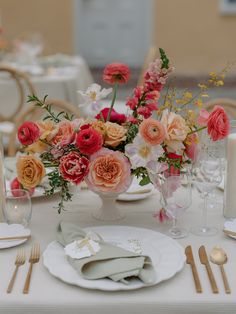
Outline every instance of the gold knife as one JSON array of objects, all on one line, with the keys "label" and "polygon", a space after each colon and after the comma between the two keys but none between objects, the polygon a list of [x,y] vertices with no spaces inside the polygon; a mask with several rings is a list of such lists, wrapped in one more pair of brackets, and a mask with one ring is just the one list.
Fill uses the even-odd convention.
[{"label": "gold knife", "polygon": [[202,289],[200,281],[197,270],[194,259],[192,251],[192,247],[190,245],[185,248],[185,253],[187,260],[186,258],[186,263],[190,265],[191,267],[194,280],[196,291],[198,293],[202,293]]},{"label": "gold knife", "polygon": [[204,246],[201,246],[199,249],[199,257],[202,264],[205,265],[209,279],[211,286],[213,294],[214,293],[219,293],[219,292],[214,276],[210,265],[209,262],[206,251]]}]

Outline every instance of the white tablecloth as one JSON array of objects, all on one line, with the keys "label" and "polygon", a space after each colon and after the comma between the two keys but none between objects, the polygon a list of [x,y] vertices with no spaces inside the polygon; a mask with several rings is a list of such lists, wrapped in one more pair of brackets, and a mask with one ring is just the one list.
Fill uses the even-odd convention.
[{"label": "white tablecloth", "polygon": [[[21,267],[12,294],[6,294],[6,288],[12,272],[17,248],[6,249],[1,251],[0,276],[0,313],[9,314],[19,313],[26,314],[43,314],[47,313],[64,314],[73,314],[77,313],[84,314],[118,314],[122,313],[133,314],[188,314],[219,313],[232,314],[236,313],[236,259],[235,240],[228,238],[221,231],[214,237],[199,237],[191,235],[178,241],[184,247],[191,243],[203,288],[203,294],[196,294],[190,266],[186,265],[183,270],[174,277],[153,287],[127,292],[107,292],[88,290],[69,285],[55,278],[44,268],[42,260],[34,266],[29,296],[21,293],[28,267]],[[55,239],[55,232],[58,222],[62,220],[79,224],[81,227],[107,224],[94,220],[91,216],[91,210],[100,205],[99,197],[89,191],[81,191],[67,206],[67,211],[59,215],[54,207],[58,197],[33,199],[33,214],[31,223],[32,239],[23,245],[29,254],[32,243],[40,242],[43,251],[49,243]],[[164,232],[168,229],[170,225],[161,225],[151,216],[158,205],[158,196],[154,195],[148,199],[137,202],[123,203],[119,201],[119,205],[126,213],[126,218],[116,224],[142,227]],[[205,268],[200,264],[197,252],[200,245],[206,246],[208,252],[217,244],[225,248],[229,258],[225,268],[232,291],[230,295],[225,294],[220,272],[217,265],[212,266],[220,292],[219,294],[212,294]],[[182,220],[186,227],[190,227],[199,222],[201,217],[201,212],[199,208],[199,199],[194,192],[193,205],[185,213]],[[221,229],[224,221],[221,210],[210,210],[209,215],[211,224]]]}]

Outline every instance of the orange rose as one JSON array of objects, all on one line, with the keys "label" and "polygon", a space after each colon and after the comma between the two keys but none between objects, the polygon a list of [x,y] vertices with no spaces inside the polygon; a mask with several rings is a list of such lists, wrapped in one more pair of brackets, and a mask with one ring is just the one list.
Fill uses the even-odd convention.
[{"label": "orange rose", "polygon": [[17,176],[19,181],[24,187],[28,189],[37,186],[45,175],[45,170],[44,166],[40,160],[33,155],[26,155],[28,156],[23,156],[19,157],[19,158],[16,165],[17,171]]},{"label": "orange rose", "polygon": [[140,125],[140,126],[139,130],[141,135],[145,141],[146,142],[151,145],[158,145],[162,143],[164,141],[165,137],[165,130],[162,124],[162,123],[157,120],[151,119],[153,118],[147,118],[149,119],[145,119]]},{"label": "orange rose", "polygon": [[118,146],[121,142],[126,140],[126,135],[127,131],[124,127],[119,125],[115,123],[110,122],[106,122],[105,124],[106,128],[105,145],[109,146],[114,147]]}]

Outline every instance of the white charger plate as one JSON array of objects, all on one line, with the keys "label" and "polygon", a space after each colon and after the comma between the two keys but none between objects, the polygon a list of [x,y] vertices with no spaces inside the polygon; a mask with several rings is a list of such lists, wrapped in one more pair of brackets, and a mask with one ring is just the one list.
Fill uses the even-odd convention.
[{"label": "white charger plate", "polygon": [[[30,229],[25,228],[23,225],[18,224],[14,224],[0,223],[0,237],[4,237],[23,236],[29,236],[31,233]],[[0,249],[3,249],[12,247],[17,246],[27,241],[27,237],[26,239],[12,240],[0,240]]]},{"label": "white charger plate", "polygon": [[129,193],[123,193],[119,195],[118,194],[117,200],[120,201],[129,201],[127,202],[142,200],[153,195],[153,191],[150,191],[150,192],[133,194]]},{"label": "white charger plate", "polygon": [[[87,232],[91,230],[99,234],[105,241],[120,242],[127,242],[128,239],[133,240],[138,240],[142,250],[142,254],[147,255],[152,259],[153,264],[156,274],[155,282],[150,285],[155,285],[174,276],[177,272],[181,271],[185,264],[186,257],[185,259],[184,249],[174,240],[163,234],[147,229],[124,226],[108,226],[90,227],[85,229]],[[43,261],[44,265],[52,275],[67,283],[81,287],[91,289],[95,289],[108,291],[129,290],[139,289],[143,287],[150,286],[137,279],[131,279],[129,286],[119,282],[115,282],[109,279],[87,280],[81,277],[74,268],[70,265],[64,252],[64,248],[57,242],[53,241],[47,247],[43,254]]]}]

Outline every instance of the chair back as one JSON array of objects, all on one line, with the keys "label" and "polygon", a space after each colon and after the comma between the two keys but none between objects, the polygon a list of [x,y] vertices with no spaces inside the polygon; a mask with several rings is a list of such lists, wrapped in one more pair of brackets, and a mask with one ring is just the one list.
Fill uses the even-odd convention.
[{"label": "chair back", "polygon": [[[10,136],[9,140],[8,149],[8,156],[15,156],[17,149],[18,144],[16,140],[17,131],[19,126],[25,121],[33,121],[40,120],[44,115],[45,117],[45,110],[40,107],[34,106],[36,105],[32,103],[30,104],[29,104],[28,108],[21,111],[16,120],[14,129]],[[55,112],[59,112],[64,111],[70,113],[68,114],[73,114],[74,118],[76,118],[80,117],[80,113],[78,107],[66,101],[57,99],[48,99],[47,101],[46,99],[46,104],[51,104],[52,106],[52,110]]]},{"label": "chair back", "polygon": [[[17,70],[13,68],[5,66],[0,66],[0,72],[4,73],[9,74],[10,79],[13,79],[16,85],[18,92],[19,97],[18,104],[15,106],[15,110],[8,115],[5,115],[2,111],[0,114],[0,122],[6,121],[10,121],[14,123],[17,118],[17,116],[23,108],[26,98],[26,92],[31,95],[35,94],[36,96],[36,91],[28,76],[23,72]],[[3,104],[4,100],[4,99],[0,100]],[[4,108],[4,106],[1,107]]]}]

